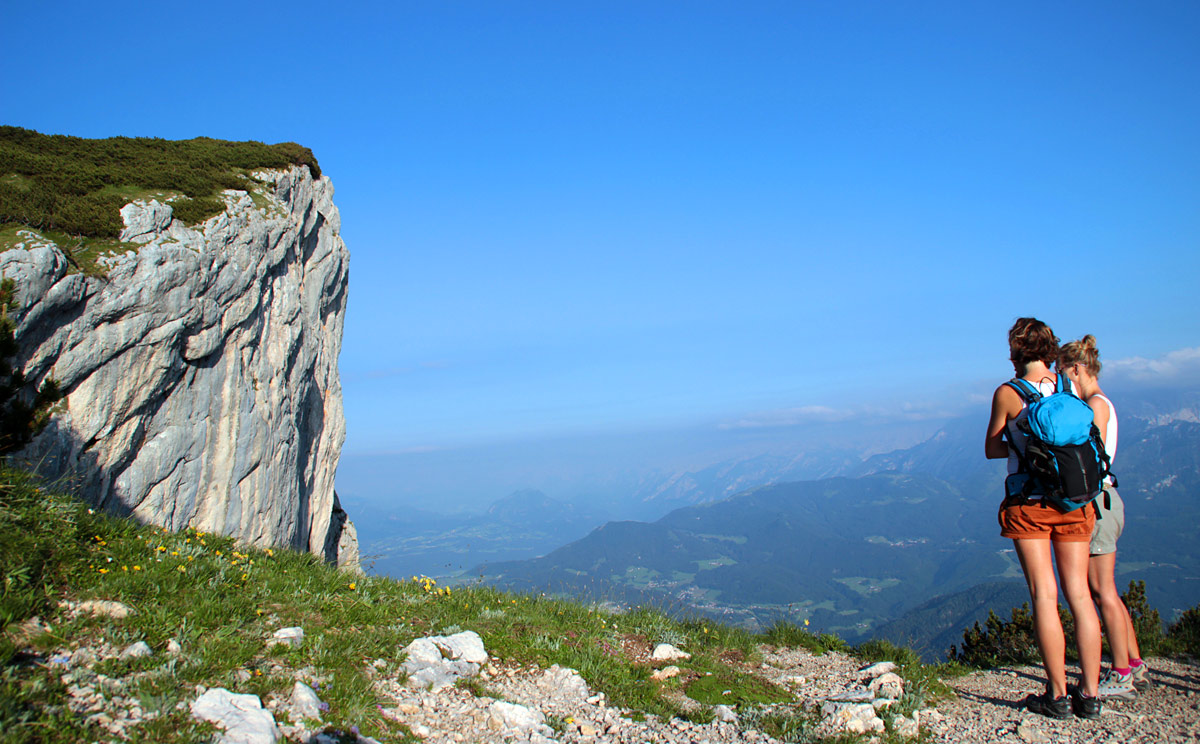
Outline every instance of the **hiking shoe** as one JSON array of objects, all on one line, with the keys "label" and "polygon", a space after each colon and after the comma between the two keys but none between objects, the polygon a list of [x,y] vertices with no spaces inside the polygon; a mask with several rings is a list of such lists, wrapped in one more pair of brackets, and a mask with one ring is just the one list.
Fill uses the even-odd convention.
[{"label": "hiking shoe", "polygon": [[1071,707],[1077,717],[1093,720],[1098,719],[1101,713],[1101,699],[1097,696],[1093,697],[1085,696],[1077,687],[1071,690],[1070,699]]},{"label": "hiking shoe", "polygon": [[1129,700],[1136,698],[1137,692],[1134,685],[1134,677],[1132,672],[1125,675],[1120,674],[1113,668],[1099,683],[1098,692],[1098,697],[1103,698]]},{"label": "hiking shoe", "polygon": [[1061,696],[1054,699],[1048,691],[1040,695],[1029,695],[1024,702],[1024,706],[1031,712],[1046,716],[1051,718],[1062,719],[1070,718],[1072,714],[1072,705],[1067,696]]},{"label": "hiking shoe", "polygon": [[1143,661],[1131,668],[1132,682],[1135,688],[1142,689],[1152,686],[1152,682],[1148,679],[1147,675],[1150,667]]}]

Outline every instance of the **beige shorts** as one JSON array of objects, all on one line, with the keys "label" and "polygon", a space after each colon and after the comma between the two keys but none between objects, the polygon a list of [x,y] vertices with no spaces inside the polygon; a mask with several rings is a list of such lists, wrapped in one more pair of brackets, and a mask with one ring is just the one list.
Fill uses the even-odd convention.
[{"label": "beige shorts", "polygon": [[1099,508],[1099,518],[1096,519],[1091,538],[1089,551],[1091,555],[1102,555],[1116,552],[1118,539],[1122,533],[1125,519],[1123,502],[1116,489],[1107,485],[1104,488],[1105,494],[1099,497],[1095,502]]}]

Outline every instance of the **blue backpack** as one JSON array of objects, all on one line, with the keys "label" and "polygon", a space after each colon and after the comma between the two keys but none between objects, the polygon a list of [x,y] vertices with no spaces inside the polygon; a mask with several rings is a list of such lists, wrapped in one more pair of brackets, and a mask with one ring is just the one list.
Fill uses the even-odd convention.
[{"label": "blue backpack", "polygon": [[1006,496],[1028,498],[1036,495],[1065,513],[1085,507],[1101,495],[1105,478],[1110,477],[1115,487],[1117,481],[1110,471],[1111,460],[1106,452],[1090,406],[1072,393],[1070,380],[1058,374],[1055,394],[1044,396],[1026,380],[1015,379],[1005,382],[1018,393],[1028,406],[1028,415],[1017,427],[1027,437],[1024,451],[1009,443],[1019,454],[1020,469],[1005,480]]}]

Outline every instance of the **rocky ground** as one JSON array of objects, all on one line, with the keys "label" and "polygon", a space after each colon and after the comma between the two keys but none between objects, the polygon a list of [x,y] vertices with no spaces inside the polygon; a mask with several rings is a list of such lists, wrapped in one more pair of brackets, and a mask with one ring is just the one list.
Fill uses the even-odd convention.
[{"label": "rocky ground", "polygon": [[[911,684],[906,691],[888,661],[865,667],[857,658],[833,651],[818,656],[802,649],[762,646],[753,664],[742,664],[741,671],[759,676],[793,693],[796,702],[774,707],[773,713],[792,716],[797,727],[789,741],[843,733],[859,733],[869,742],[887,733],[937,742],[1086,743],[1165,742],[1169,744],[1200,741],[1200,665],[1184,660],[1150,659],[1149,685],[1133,700],[1107,702],[1100,720],[1053,720],[1026,712],[1020,702],[1045,686],[1039,667],[1020,667],[983,671],[945,681],[957,694],[932,706],[928,691]],[[769,744],[777,740],[757,729],[763,717],[717,705],[710,724],[647,716],[612,705],[603,692],[592,690],[574,669],[519,666],[488,655],[478,635],[467,630],[452,636],[420,638],[405,649],[407,661],[399,667],[384,658],[368,663],[367,670],[382,701],[377,712],[427,742],[619,744]],[[238,695],[222,688],[196,688],[195,699],[177,706],[228,731],[222,744],[267,744],[282,740],[312,744],[334,744],[319,722],[326,707],[319,698],[325,681],[310,668],[290,672],[279,666],[270,673],[294,676],[297,684],[289,696]],[[139,723],[155,718],[128,691],[135,680],[104,676],[93,669],[102,659],[162,656],[168,668],[181,648],[173,642],[158,652],[139,642],[122,649],[105,645],[61,650],[43,662],[60,669],[73,712],[108,730],[114,742],[127,739]],[[684,697],[680,680],[692,675],[686,652],[663,643],[657,647],[628,648],[681,703],[704,707]],[[267,643],[304,644],[302,628],[279,629]],[[101,603],[104,607],[73,606],[70,610],[114,613],[126,608],[117,603]],[[356,731],[343,733],[361,744],[378,744]]]},{"label": "rocky ground", "polygon": [[[379,680],[379,690],[395,702],[384,714],[409,726],[429,742],[478,742],[545,741],[680,744],[687,742],[776,742],[743,720],[717,720],[706,725],[651,717],[640,721],[628,711],[606,705],[603,694],[592,694],[570,670],[511,667],[494,662],[483,669],[475,692],[451,686],[436,692],[411,689],[393,680]],[[1022,667],[978,672],[947,681],[957,696],[916,713],[919,729],[936,742],[1012,742],[1018,744],[1045,742],[1200,742],[1200,667],[1192,663],[1152,658],[1151,685],[1134,700],[1107,703],[1099,721],[1073,719],[1058,721],[1029,713],[1020,706],[1026,694],[1039,692],[1045,684],[1040,668]],[[793,691],[802,708],[828,708],[828,700],[861,688],[865,673],[857,659],[835,652],[815,656],[804,650],[762,648],[762,664],[747,669]],[[541,713],[523,724],[494,710],[498,700]],[[868,728],[863,739],[870,739],[874,733]]]}]

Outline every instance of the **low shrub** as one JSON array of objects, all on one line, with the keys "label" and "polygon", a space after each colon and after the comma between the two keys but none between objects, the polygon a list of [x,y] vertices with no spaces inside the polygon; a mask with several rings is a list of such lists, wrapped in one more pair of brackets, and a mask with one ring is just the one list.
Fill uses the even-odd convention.
[{"label": "low shrub", "polygon": [[159,190],[186,197],[173,204],[177,218],[192,225],[220,212],[223,204],[216,196],[223,188],[246,189],[246,175],[256,169],[306,165],[314,177],[320,177],[320,168],[311,150],[294,143],[229,142],[207,138],[174,141],[155,138],[130,138],[88,139],[58,135],[46,135],[18,127],[0,126],[0,202],[0,223],[14,223],[86,237],[116,237],[123,226],[118,210],[130,199],[121,190]]}]

